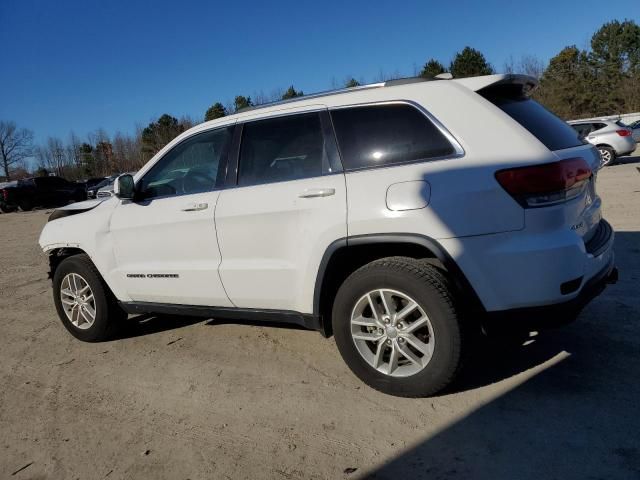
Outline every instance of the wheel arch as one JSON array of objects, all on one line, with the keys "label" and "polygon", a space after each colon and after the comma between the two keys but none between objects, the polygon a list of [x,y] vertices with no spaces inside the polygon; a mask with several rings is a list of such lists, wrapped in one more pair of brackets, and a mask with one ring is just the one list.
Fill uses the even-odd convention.
[{"label": "wheel arch", "polygon": [[484,312],[484,308],[475,291],[455,261],[437,241],[425,235],[406,233],[387,233],[360,235],[337,240],[330,244],[323,256],[318,271],[315,284],[313,302],[313,314],[321,318],[323,336],[331,336],[331,300],[335,295],[339,287],[349,275],[362,266],[377,259],[394,256],[403,256],[413,258],[428,258],[445,270],[453,282],[457,292],[463,296],[473,310]]},{"label": "wheel arch", "polygon": [[75,255],[85,254],[85,255],[89,256],[86,251],[80,248],[76,247],[60,247],[58,248],[54,248],[48,251],[49,269],[48,278],[52,280],[58,267],[65,259]]}]

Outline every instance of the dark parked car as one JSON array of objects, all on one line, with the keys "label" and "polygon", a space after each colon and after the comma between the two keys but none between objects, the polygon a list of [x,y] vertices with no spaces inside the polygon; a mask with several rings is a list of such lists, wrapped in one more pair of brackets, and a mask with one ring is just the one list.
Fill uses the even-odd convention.
[{"label": "dark parked car", "polygon": [[60,177],[52,176],[46,177],[38,177],[19,180],[15,186],[5,188],[1,191],[5,207],[13,210],[18,207],[23,210],[29,210],[39,206],[57,206],[64,205],[74,201],[81,201],[86,199],[86,194],[85,187],[80,184],[70,182]]},{"label": "dark parked car", "polygon": [[93,178],[90,178],[82,182],[85,186],[87,190],[91,188],[104,181],[105,177],[97,177]]},{"label": "dark parked car", "polygon": [[91,199],[97,198],[97,194],[98,190],[108,185],[112,185],[115,179],[120,174],[115,174],[108,177],[105,177],[87,189],[87,197]]}]

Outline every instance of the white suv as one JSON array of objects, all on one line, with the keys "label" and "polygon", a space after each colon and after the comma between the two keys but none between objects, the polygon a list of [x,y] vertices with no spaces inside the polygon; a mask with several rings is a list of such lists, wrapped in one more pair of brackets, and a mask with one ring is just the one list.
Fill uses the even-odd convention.
[{"label": "white suv", "polygon": [[343,358],[356,375],[372,387],[400,396],[422,396],[437,393],[455,378],[477,332],[527,329],[570,320],[615,277],[612,228],[601,217],[601,201],[594,188],[600,158],[595,147],[583,143],[572,128],[525,95],[536,80],[520,75],[495,75],[457,80],[402,80],[309,96],[252,109],[193,127],[165,147],[134,177],[125,174],[116,181],[115,197],[76,204],[55,211],[42,233],[39,244],[49,254],[55,304],[64,326],[76,337],[89,342],[109,338],[128,314],[148,312],[223,318],[276,320],[297,323],[334,336]]}]

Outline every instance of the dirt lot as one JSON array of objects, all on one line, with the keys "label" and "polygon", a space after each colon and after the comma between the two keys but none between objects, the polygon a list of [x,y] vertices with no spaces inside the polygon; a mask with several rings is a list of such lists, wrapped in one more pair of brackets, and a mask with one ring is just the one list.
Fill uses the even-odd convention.
[{"label": "dirt lot", "polygon": [[388,397],[361,384],[342,362],[332,340],[324,340],[318,333],[274,325],[233,324],[177,318],[136,318],[124,339],[100,344],[83,344],[67,334],[55,315],[44,259],[35,242],[47,216],[45,211],[0,215],[0,373],[3,387],[0,393],[0,478],[110,479],[115,478],[191,479],[210,478],[455,478],[530,479],[640,478],[640,178],[638,156],[600,172],[598,189],[605,202],[605,214],[617,231],[616,251],[621,280],[591,304],[574,325],[538,336],[532,343],[512,352],[486,352],[455,392],[431,399],[412,400]]}]

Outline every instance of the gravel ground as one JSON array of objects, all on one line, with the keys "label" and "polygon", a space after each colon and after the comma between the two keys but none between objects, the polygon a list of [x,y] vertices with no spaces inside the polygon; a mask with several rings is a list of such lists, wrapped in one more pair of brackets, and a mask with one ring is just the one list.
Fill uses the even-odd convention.
[{"label": "gravel ground", "polygon": [[634,156],[603,170],[598,178],[598,190],[605,202],[605,215],[617,231],[616,252],[621,279],[584,310],[576,324],[540,335],[528,345],[513,351],[485,351],[453,393],[419,400],[393,398],[371,390],[356,379],[344,365],[332,340],[324,340],[318,333],[282,326],[229,323],[178,318],[136,317],[123,339],[99,344],[83,344],[70,336],[56,318],[45,261],[35,241],[48,215],[43,211],[0,215],[0,379],[0,478],[100,479],[105,478],[199,479],[204,478],[454,478],[531,479],[640,478],[640,293],[640,158]]}]

